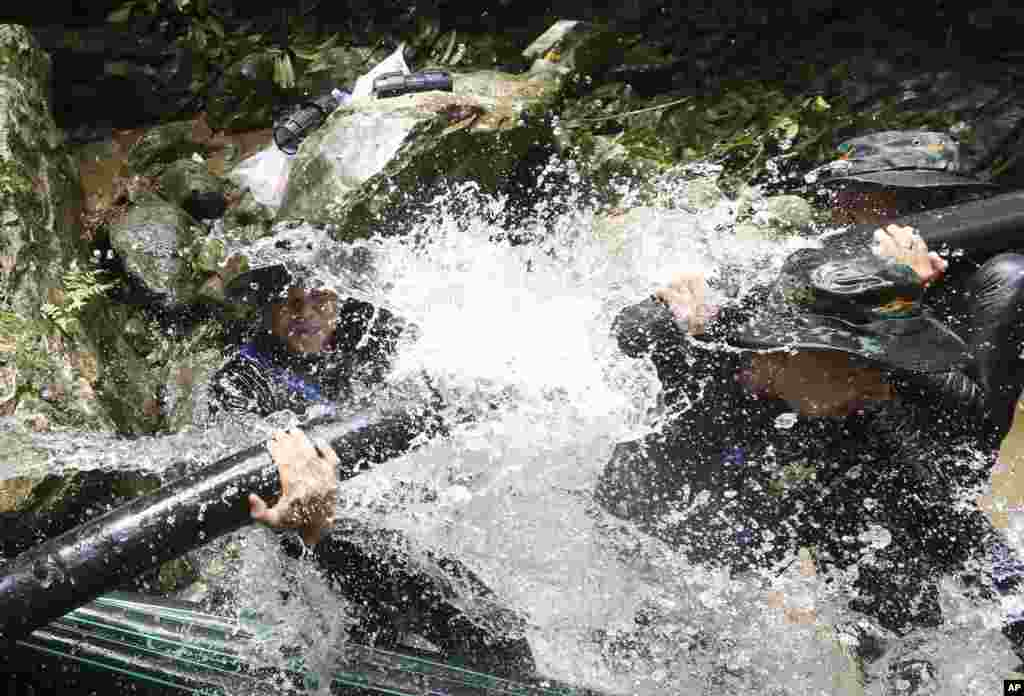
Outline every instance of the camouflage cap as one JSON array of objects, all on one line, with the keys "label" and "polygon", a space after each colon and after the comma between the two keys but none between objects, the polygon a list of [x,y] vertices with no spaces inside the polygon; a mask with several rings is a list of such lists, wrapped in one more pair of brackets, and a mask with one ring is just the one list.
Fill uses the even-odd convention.
[{"label": "camouflage cap", "polygon": [[854,182],[890,187],[920,188],[939,187],[986,187],[991,185],[964,173],[960,157],[959,143],[946,133],[921,131],[884,131],[846,140],[837,147],[838,159],[814,169],[804,177],[810,184],[829,185]]},{"label": "camouflage cap", "polygon": [[845,249],[800,249],[787,259],[762,308],[739,333],[735,343],[743,347],[759,349],[803,349],[838,350],[887,367],[916,372],[941,372],[963,365],[969,358],[966,346],[960,338],[930,315],[922,305],[923,287],[917,274],[909,267],[875,255],[867,250],[852,256]]}]

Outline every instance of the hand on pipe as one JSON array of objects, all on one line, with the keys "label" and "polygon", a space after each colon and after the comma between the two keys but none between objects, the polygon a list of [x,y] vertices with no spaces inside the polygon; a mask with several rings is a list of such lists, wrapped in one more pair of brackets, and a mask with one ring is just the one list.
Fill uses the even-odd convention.
[{"label": "hand on pipe", "polygon": [[339,460],[333,449],[324,442],[314,442],[303,432],[296,428],[276,431],[268,442],[267,447],[280,472],[282,495],[272,508],[256,494],[249,495],[250,512],[253,520],[273,528],[298,529],[306,545],[313,546],[333,523],[333,515],[337,501],[339,484],[337,470]]},{"label": "hand on pipe", "polygon": [[890,258],[897,262],[911,267],[918,275],[925,286],[942,277],[949,264],[935,252],[930,252],[926,243],[913,227],[890,224],[885,229],[879,228],[874,233],[875,244],[873,250],[879,256]]}]

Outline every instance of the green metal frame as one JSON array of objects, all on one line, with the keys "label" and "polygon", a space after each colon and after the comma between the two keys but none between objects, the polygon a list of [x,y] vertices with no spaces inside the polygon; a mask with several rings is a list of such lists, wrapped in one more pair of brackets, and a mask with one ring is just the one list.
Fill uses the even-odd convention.
[{"label": "green metal frame", "polygon": [[[268,635],[274,627],[254,619],[231,619],[202,612],[196,607],[125,593],[112,593],[70,613],[18,643],[21,648],[79,664],[84,669],[118,673],[143,684],[205,696],[300,693],[320,687],[318,675],[305,668],[301,654],[287,655],[284,668],[260,665],[245,654],[245,646]],[[413,654],[395,652],[346,643],[330,684],[332,693],[369,693],[399,696],[469,696],[587,696],[595,693],[545,681],[517,682]]]}]

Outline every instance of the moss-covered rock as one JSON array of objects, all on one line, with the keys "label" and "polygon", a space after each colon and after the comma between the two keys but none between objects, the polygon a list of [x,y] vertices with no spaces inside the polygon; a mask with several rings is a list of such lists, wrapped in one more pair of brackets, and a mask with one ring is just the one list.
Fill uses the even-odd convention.
[{"label": "moss-covered rock", "polygon": [[575,73],[581,76],[590,76],[601,72],[606,68],[620,61],[624,53],[621,35],[604,26],[590,22],[570,20],[559,20],[530,44],[523,52],[523,57],[532,62],[531,72],[542,72]]},{"label": "moss-covered rock", "polygon": [[207,348],[174,360],[168,367],[167,380],[164,391],[167,414],[167,429],[173,433],[194,426],[202,426],[208,413],[208,385],[211,377],[223,362],[223,353],[215,348]]},{"label": "moss-covered rock", "polygon": [[801,233],[811,229],[815,219],[815,211],[807,199],[794,195],[779,195],[763,196],[758,189],[754,188],[742,193],[739,198],[738,217],[741,222],[734,228],[738,237],[748,239],[778,238]]},{"label": "moss-covered rock", "polygon": [[192,159],[174,161],[163,173],[159,181],[162,194],[169,201],[176,204],[196,219],[214,219],[222,216],[227,206],[226,191],[227,186],[226,182],[211,174],[205,162]]},{"label": "moss-covered rock", "polygon": [[229,207],[222,221],[221,229],[229,238],[243,242],[251,242],[268,234],[273,223],[274,215],[270,209],[258,202],[250,190],[245,189]]},{"label": "moss-covered rock", "polygon": [[5,390],[0,400],[0,415],[12,415],[38,431],[60,426],[93,430],[110,430],[114,425],[107,416],[95,389],[99,373],[100,353],[87,337],[76,331],[74,337],[66,335],[47,322],[29,320],[12,313],[0,313],[0,375],[14,375],[13,390]]},{"label": "moss-covered rock", "polygon": [[196,121],[178,121],[161,125],[150,129],[133,145],[128,154],[128,165],[134,173],[150,176],[158,176],[172,163],[182,159],[190,158],[193,154],[207,155],[210,149],[208,131]]},{"label": "moss-covered rock", "polygon": [[[436,92],[405,95],[397,98],[356,100],[336,111],[325,124],[303,143],[293,165],[278,219],[302,218],[311,221],[336,224],[342,239],[364,238],[376,232],[389,234],[405,231],[419,205],[439,184],[473,181],[486,193],[499,193],[514,186],[521,167],[532,149],[545,147],[551,141],[548,129],[527,114],[542,101],[534,96],[537,85],[529,81],[502,80],[501,85],[523,84],[529,93],[506,93],[496,97]],[[500,92],[496,78],[480,79]]]},{"label": "moss-covered rock", "polygon": [[155,299],[166,306],[179,308],[191,301],[194,292],[188,253],[199,232],[195,221],[179,207],[153,194],[140,194],[124,216],[109,228],[110,244],[123,262],[127,271],[143,291],[141,300]]},{"label": "moss-covered rock", "polygon": [[0,25],[0,309],[9,309],[27,317],[36,315],[51,289],[59,287],[61,275],[73,260],[85,258],[79,223],[82,197],[74,161],[60,148],[60,138],[52,119],[49,106],[50,62],[26,29],[12,25]]}]

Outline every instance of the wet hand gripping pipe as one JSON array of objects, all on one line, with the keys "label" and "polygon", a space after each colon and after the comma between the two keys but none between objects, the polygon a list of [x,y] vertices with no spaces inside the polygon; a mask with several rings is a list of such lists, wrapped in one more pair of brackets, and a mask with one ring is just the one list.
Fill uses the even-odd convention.
[{"label": "wet hand gripping pipe", "polygon": [[[280,480],[277,468],[263,444],[234,454],[168,484],[158,490],[20,554],[0,568],[0,636],[15,640],[114,589],[124,582],[223,535],[251,523],[248,498],[251,492],[273,502],[280,494]],[[344,480],[410,449],[419,435],[435,433],[441,426],[435,415],[393,409],[362,414],[343,421],[312,424],[304,429],[313,437],[327,440],[339,455],[339,479]]]},{"label": "wet hand gripping pipe", "polygon": [[[985,252],[994,254],[1000,252],[1023,247],[1021,232],[1024,232],[1024,191],[1015,191],[939,209],[914,214],[895,219],[893,223],[916,228],[932,250],[940,251],[961,249],[969,253]],[[860,248],[866,243],[870,245],[874,231],[879,225],[853,225],[834,239],[850,240]]]}]

